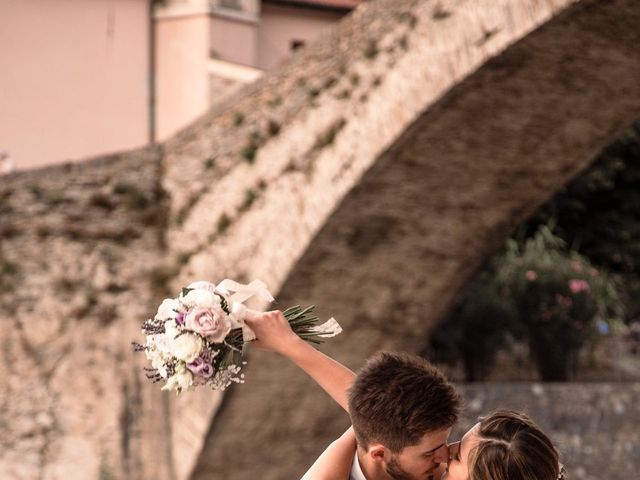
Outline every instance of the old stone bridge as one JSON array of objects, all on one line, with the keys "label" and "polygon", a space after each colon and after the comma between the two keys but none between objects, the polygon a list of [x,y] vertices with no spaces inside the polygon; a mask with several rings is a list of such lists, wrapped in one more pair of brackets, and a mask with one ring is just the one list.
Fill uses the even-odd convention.
[{"label": "old stone bridge", "polygon": [[[432,327],[473,272],[533,210],[589,164],[596,154],[640,115],[640,4],[635,0],[378,0],[364,3],[329,36],[220,105],[161,146],[0,179],[1,305],[6,312],[1,333],[0,396],[0,478],[263,479],[297,478],[347,422],[347,417],[298,371],[279,358],[260,352],[250,352],[246,383],[223,397],[204,391],[173,398],[142,382],[142,359],[133,356],[128,345],[159,298],[196,278],[264,279],[278,296],[279,305],[316,303],[320,315],[338,317],[346,332],[322,348],[355,369],[377,349],[420,350]],[[630,478],[637,467],[640,387],[636,384],[522,386],[466,386],[472,416],[501,402],[542,415],[542,422],[558,439],[576,478]]]}]

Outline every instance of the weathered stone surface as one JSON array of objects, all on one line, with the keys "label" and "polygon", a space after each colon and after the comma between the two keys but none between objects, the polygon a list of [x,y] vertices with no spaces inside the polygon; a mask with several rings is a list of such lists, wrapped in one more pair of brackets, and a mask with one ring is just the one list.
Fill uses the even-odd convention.
[{"label": "weathered stone surface", "polygon": [[569,478],[578,480],[596,480],[604,478],[611,480],[627,480],[637,477],[638,459],[640,455],[640,383],[585,383],[561,384],[520,383],[481,383],[459,385],[466,401],[464,417],[452,435],[458,438],[477,421],[477,417],[499,408],[505,408],[525,412],[533,418],[549,436],[560,451],[561,460],[567,469]]},{"label": "weathered stone surface", "polygon": [[[171,293],[195,278],[262,278],[276,291],[282,286],[281,304],[316,303],[322,316],[336,315],[347,329],[343,335],[325,349],[354,368],[378,348],[420,349],[427,332],[477,265],[528,212],[576,173],[612,135],[639,115],[638,4],[630,0],[586,1],[558,15],[572,0],[478,1],[381,0],[365,3],[329,37],[219,106],[164,145],[164,153],[149,150],[0,179],[0,302],[4,312],[0,373],[0,478],[130,478],[185,479],[192,473],[221,397],[204,391],[175,398],[146,383],[140,369],[144,359],[131,353],[129,341],[139,338],[139,321],[151,314],[168,279]],[[255,353],[247,372],[247,385],[233,390],[224,400],[199,461],[196,478],[294,478],[346,424],[345,416],[280,358]],[[556,18],[472,74],[479,66],[556,14]],[[168,193],[167,215],[157,208],[163,189]]]},{"label": "weathered stone surface", "polygon": [[159,151],[142,150],[0,179],[2,203],[0,258],[2,265],[0,304],[3,312],[0,359],[0,479],[117,478],[169,478],[169,466],[156,452],[168,449],[164,420],[167,414],[163,399],[141,377],[142,359],[132,353],[130,342],[139,337],[139,325],[159,298],[150,285],[149,274],[162,258],[160,242],[164,216],[163,199],[158,189]]},{"label": "weathered stone surface", "polygon": [[[596,2],[588,0],[571,7],[480,68],[428,109],[375,161],[324,224],[283,285],[279,297],[280,305],[315,303],[322,317],[333,315],[343,323],[346,332],[326,346],[327,351],[354,368],[377,349],[386,348],[420,351],[432,326],[485,257],[501,245],[512,229],[558,188],[589,163],[614,136],[640,116],[640,65],[637,48],[640,11],[635,1]],[[221,478],[232,473],[235,478],[296,478],[344,424],[337,409],[285,363],[256,352],[250,359],[245,388],[238,388],[214,421],[195,478]],[[426,33],[432,22],[427,15],[419,15],[417,30]],[[463,50],[463,55],[483,44],[478,38]],[[510,3],[503,18],[508,26],[515,3]],[[500,30],[504,24],[495,15],[490,23]],[[455,20],[459,11],[452,7],[448,19]],[[241,459],[228,465],[230,456]],[[632,456],[625,461],[638,464]]]}]

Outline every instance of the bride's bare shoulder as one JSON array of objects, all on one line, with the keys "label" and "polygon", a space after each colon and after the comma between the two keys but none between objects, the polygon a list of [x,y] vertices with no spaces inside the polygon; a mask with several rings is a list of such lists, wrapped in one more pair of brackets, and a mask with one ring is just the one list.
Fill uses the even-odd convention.
[{"label": "bride's bare shoulder", "polygon": [[302,478],[301,480],[341,480],[349,478],[349,474],[356,450],[356,444],[355,435],[351,427],[339,438],[330,445],[326,449]]}]

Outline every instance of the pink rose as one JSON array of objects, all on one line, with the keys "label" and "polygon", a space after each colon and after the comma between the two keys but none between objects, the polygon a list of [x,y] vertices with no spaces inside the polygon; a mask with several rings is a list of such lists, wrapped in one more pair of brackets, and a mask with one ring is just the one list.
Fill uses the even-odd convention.
[{"label": "pink rose", "polygon": [[231,323],[226,313],[220,305],[214,304],[212,307],[204,309],[194,309],[187,314],[185,321],[186,328],[203,336],[215,343],[221,343],[229,332],[231,328]]},{"label": "pink rose", "polygon": [[527,280],[532,282],[536,280],[538,277],[537,273],[536,272],[532,270],[528,270],[527,272],[526,270],[525,276]]},{"label": "pink rose", "polygon": [[569,281],[569,287],[572,293],[579,293],[583,291],[587,291],[587,293],[590,289],[590,286],[588,282],[584,280],[578,279],[573,279]]}]

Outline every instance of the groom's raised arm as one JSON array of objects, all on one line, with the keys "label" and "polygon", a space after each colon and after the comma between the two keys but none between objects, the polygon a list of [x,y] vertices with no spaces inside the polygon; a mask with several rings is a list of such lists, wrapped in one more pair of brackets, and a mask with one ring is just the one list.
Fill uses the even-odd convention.
[{"label": "groom's raised arm", "polygon": [[255,347],[276,352],[290,359],[310,376],[344,409],[348,411],[347,391],[354,382],[355,375],[352,371],[336,361],[320,352],[296,335],[291,329],[286,319],[280,311],[272,311],[263,313],[251,313],[245,320],[248,325],[254,332],[257,338],[253,343]]}]

